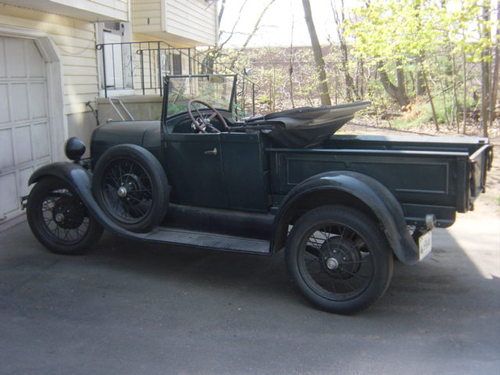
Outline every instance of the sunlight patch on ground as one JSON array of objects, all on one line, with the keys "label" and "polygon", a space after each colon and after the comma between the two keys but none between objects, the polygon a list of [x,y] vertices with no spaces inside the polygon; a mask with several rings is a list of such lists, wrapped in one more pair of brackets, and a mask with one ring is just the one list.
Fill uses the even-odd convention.
[{"label": "sunlight patch on ground", "polygon": [[[500,278],[500,217],[497,215],[487,215],[483,212],[470,212],[464,215],[457,215],[457,219],[454,225],[449,229],[449,233],[463,250],[470,260],[477,268],[486,279]],[[478,253],[482,253],[482,257],[472,256]]]}]

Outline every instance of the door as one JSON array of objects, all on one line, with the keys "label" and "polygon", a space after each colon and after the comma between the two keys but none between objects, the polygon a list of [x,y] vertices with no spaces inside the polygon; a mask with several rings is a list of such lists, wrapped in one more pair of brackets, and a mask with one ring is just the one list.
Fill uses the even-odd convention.
[{"label": "door", "polygon": [[180,134],[172,133],[166,135],[166,169],[169,182],[173,189],[171,195],[171,201],[175,203],[198,206],[218,208],[228,208],[227,192],[224,186],[220,147],[220,134]]},{"label": "door", "polygon": [[0,222],[15,216],[21,212],[20,198],[28,193],[28,180],[33,171],[37,168],[52,161],[50,145],[50,127],[48,115],[46,65],[34,41],[29,39],[5,37],[0,36]]},{"label": "door", "polygon": [[104,30],[103,35],[104,44],[108,44],[104,46],[105,62],[105,66],[104,66],[106,77],[106,83],[107,88],[122,89],[124,88],[123,57],[122,39],[121,35],[112,33]]}]

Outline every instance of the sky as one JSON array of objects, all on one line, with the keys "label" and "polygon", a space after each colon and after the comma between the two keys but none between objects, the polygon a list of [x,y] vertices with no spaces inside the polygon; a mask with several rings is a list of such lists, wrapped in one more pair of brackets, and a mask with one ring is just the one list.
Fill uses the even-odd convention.
[{"label": "sky", "polygon": [[[261,23],[261,26],[249,45],[253,47],[262,46],[289,46],[292,39],[294,46],[306,46],[310,45],[309,33],[304,18],[302,0],[276,0],[267,11]],[[328,44],[329,37],[334,38],[336,31],[331,5],[337,0],[310,0],[312,11],[317,33],[321,44]],[[247,0],[241,18],[236,27],[234,36],[226,46],[237,47],[242,45],[248,34],[252,29],[261,11],[267,4],[269,0]],[[244,0],[226,0],[226,7],[220,27],[222,31],[231,31]],[[354,1],[345,0],[347,6]],[[293,39],[292,37],[292,24],[293,26]]]}]

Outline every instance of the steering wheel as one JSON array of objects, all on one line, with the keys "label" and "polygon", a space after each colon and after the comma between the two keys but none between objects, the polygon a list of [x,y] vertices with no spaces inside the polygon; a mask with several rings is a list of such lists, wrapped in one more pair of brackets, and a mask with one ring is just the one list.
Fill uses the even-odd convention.
[{"label": "steering wheel", "polygon": [[[210,105],[200,100],[193,99],[188,102],[188,113],[193,123],[193,127],[201,133],[205,133],[209,132],[214,133],[220,133],[220,131],[211,124],[211,120],[216,117],[222,125],[225,131],[230,131],[229,127],[226,122],[223,116],[214,108]],[[198,108],[193,106],[195,103],[203,106],[210,110],[210,112],[203,115]],[[193,109],[196,113],[196,117],[193,113]],[[209,129],[209,131],[206,130]]]}]

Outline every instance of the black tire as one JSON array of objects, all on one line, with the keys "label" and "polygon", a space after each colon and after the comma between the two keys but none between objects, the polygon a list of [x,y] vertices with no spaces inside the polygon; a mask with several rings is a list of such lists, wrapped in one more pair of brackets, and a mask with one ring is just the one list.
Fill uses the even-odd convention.
[{"label": "black tire", "polygon": [[98,203],[111,220],[125,229],[135,232],[147,232],[159,224],[166,214],[169,200],[169,190],[167,178],[164,169],[156,157],[147,150],[137,145],[125,144],[111,147],[98,160],[94,170],[92,186],[94,195]]},{"label": "black tire", "polygon": [[393,269],[393,256],[385,237],[374,221],[360,211],[341,206],[324,206],[307,212],[297,220],[287,240],[286,251],[286,259],[288,271],[295,285],[308,300],[321,309],[340,314],[352,314],[367,308],[385,293],[391,281]]},{"label": "black tire", "polygon": [[83,254],[93,246],[100,238],[103,232],[103,228],[89,213],[81,200],[68,184],[60,179],[52,177],[46,177],[35,184],[29,195],[26,208],[28,223],[35,237],[50,251],[58,254],[75,255]]}]

